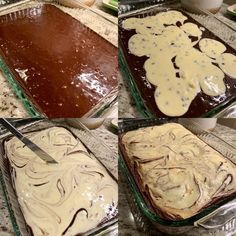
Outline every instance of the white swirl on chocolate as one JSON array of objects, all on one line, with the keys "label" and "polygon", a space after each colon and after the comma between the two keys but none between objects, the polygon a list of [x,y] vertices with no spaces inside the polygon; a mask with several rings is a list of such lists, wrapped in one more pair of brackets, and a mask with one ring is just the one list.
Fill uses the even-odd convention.
[{"label": "white swirl on chocolate", "polygon": [[185,219],[195,215],[214,200],[228,196],[236,191],[236,167],[235,165],[179,124],[172,123],[159,126],[144,128],[129,132],[124,135],[122,139],[128,157],[133,167],[133,171],[140,176],[142,189],[149,197],[155,209],[160,209],[164,217],[170,219]]},{"label": "white swirl on chocolate", "polygon": [[58,161],[58,164],[46,164],[30,150],[21,143],[17,138],[13,138],[6,143],[6,156],[9,158],[12,169],[12,177],[19,203],[26,221],[33,231],[33,234],[38,236],[45,235],[49,236],[62,235],[75,235],[86,232],[91,229],[114,217],[117,213],[118,192],[118,188],[117,184],[95,157],[88,153],[83,144],[70,133],[67,129],[60,127],[54,127],[45,130],[29,134],[30,139],[50,154],[54,158]]}]

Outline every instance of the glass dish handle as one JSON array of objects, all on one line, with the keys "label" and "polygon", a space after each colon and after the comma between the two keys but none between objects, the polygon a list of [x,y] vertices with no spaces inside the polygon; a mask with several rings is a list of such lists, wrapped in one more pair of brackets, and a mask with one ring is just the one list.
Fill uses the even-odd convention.
[{"label": "glass dish handle", "polygon": [[219,229],[223,227],[227,224],[231,224],[231,223],[236,221],[236,200],[234,200],[224,205],[205,217],[202,218],[194,223],[195,226],[199,226],[204,228],[207,229]]}]

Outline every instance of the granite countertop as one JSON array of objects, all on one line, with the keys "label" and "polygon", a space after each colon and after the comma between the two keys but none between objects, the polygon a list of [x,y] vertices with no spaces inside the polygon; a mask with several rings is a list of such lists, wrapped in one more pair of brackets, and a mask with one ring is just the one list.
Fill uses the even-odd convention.
[{"label": "granite countertop", "polygon": [[[165,234],[155,230],[152,226],[147,227],[148,232],[143,232],[137,229],[132,212],[131,211],[130,206],[127,199],[127,193],[129,193],[130,192],[127,187],[124,177],[120,171],[119,176],[119,217],[120,215],[119,222],[119,235],[123,236],[136,235],[154,235],[163,236],[167,234]],[[214,129],[214,133],[227,142],[235,146],[236,146],[236,130],[234,129],[228,128],[228,127],[217,124],[216,128]],[[183,234],[180,235],[184,236],[200,236],[198,235],[205,236],[235,236],[236,234],[236,229],[234,235],[230,234],[226,234],[221,231],[215,230],[208,230],[195,228],[190,232]],[[139,224],[141,224],[140,221]]]},{"label": "granite countertop", "polygon": [[[118,155],[117,143],[117,139],[116,130],[112,128],[111,123],[111,119],[106,119],[103,125],[96,129],[92,130],[91,129],[92,134],[99,138],[116,154]],[[3,194],[2,188],[0,183],[0,236],[13,236],[13,230],[11,222],[9,217],[9,213],[6,204]],[[117,230],[115,230],[108,234],[106,235],[108,236],[116,236],[118,235]],[[115,165],[117,166],[117,162]]]},{"label": "granite countertop", "polygon": [[[116,14],[112,11],[103,7],[102,4],[102,0],[97,0],[95,4],[92,6],[93,10],[97,11],[97,12],[115,23],[115,24],[110,23],[105,19],[99,16],[92,12],[85,9],[75,9],[56,5],[64,11],[71,15],[75,18],[79,20],[86,25],[117,47],[117,38],[118,33],[117,24],[117,18]],[[0,71],[0,83],[1,87],[0,94],[0,117],[14,117],[16,118],[29,117],[28,113],[19,99],[15,94],[11,86],[6,79]],[[112,114],[108,117],[117,117],[117,114],[118,110],[117,105],[113,108]],[[26,6],[29,3],[25,3]]]},{"label": "granite countertop", "polygon": [[[135,117],[139,118],[143,117],[142,115],[137,108],[135,103],[129,91],[128,85],[126,79],[125,79],[121,76],[119,80],[119,86],[120,90],[119,91],[119,117],[126,118],[131,118]],[[229,16],[226,12],[226,10],[228,6],[227,4],[223,4],[222,8],[221,8],[220,12],[217,13],[217,16],[223,21],[224,21],[236,29],[236,17],[233,17]]]}]

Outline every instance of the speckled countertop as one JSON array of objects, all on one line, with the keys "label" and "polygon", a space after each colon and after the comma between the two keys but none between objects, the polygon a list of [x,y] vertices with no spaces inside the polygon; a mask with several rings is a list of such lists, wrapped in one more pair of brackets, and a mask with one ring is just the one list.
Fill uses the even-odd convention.
[{"label": "speckled countertop", "polygon": [[[127,194],[129,191],[126,185],[126,183],[122,174],[123,173],[119,173],[119,235],[123,236],[136,235],[134,236],[143,235],[163,236],[166,235],[158,231],[154,230],[154,228],[150,226],[148,229],[148,233],[142,232],[137,230],[137,226],[136,225],[127,200]],[[236,130],[217,124],[216,129],[215,127],[214,133],[227,142],[235,146],[236,146]],[[234,234],[227,234],[221,231],[200,229],[195,228],[188,233],[182,234],[180,235],[185,236],[235,236],[236,234],[236,228]]]},{"label": "speckled countertop", "polygon": [[27,117],[28,115],[27,111],[26,111],[21,102],[16,96],[10,85],[6,80],[2,73],[0,71],[0,83],[1,87],[0,94],[0,116],[3,117]]},{"label": "speckled countertop", "polygon": [[[117,138],[116,131],[111,125],[111,119],[106,119],[103,125],[97,129],[91,130],[92,134],[99,138],[113,151],[115,155],[118,153],[117,144]],[[3,193],[2,188],[0,183],[0,236],[13,236],[13,230],[5,200],[3,196]],[[107,236],[117,236],[117,231],[113,231],[113,232],[108,234]],[[117,166],[117,163],[114,165]],[[113,174],[115,174],[114,171]]]},{"label": "speckled countertop", "polygon": [[[120,86],[118,87],[120,88],[119,93],[119,117],[125,118],[129,118],[138,117],[138,118],[143,117],[142,115],[136,107],[136,105],[129,91],[128,85],[126,80],[122,78],[122,75],[119,81]],[[228,6],[227,4],[223,4],[222,8],[221,8],[220,12],[217,13],[217,15],[221,20],[226,22],[230,25],[236,29],[236,17],[231,17],[226,13],[226,9]]]},{"label": "speckled countertop", "polygon": [[[60,6],[61,9],[80,21],[92,29],[107,40],[116,46],[117,46],[117,28],[116,24],[112,24],[100,16],[99,16],[94,13],[84,9],[74,9]],[[0,117],[18,117],[20,118],[29,116],[28,112],[25,109],[21,102],[15,94],[13,90],[1,72],[0,73],[0,87],[1,85],[0,94]],[[101,0],[97,0],[95,4],[91,7],[96,11],[113,22],[117,23],[117,18],[114,13],[114,12],[108,9],[103,8]],[[29,4],[26,3],[25,6]],[[119,109],[116,107],[117,111]],[[111,117],[115,117],[114,115]]]}]

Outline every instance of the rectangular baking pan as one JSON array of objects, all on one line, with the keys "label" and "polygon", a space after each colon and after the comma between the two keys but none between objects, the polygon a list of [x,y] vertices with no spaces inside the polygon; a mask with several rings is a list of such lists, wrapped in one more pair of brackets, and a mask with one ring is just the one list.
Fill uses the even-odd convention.
[{"label": "rectangular baking pan", "polygon": [[[0,69],[2,70],[5,77],[11,85],[16,94],[21,101],[28,112],[32,117],[64,117],[63,114],[58,113],[57,115],[46,115],[51,110],[45,111],[47,110],[45,106],[46,103],[41,101],[41,105],[40,106],[33,96],[36,96],[30,92],[35,86],[29,86],[24,83],[24,79],[21,78],[25,70],[19,73],[12,69],[12,62],[9,62],[9,58],[1,49],[0,56]],[[117,99],[118,89],[118,83],[116,83],[111,91],[104,96],[96,103],[91,106],[92,108],[82,115],[79,116],[88,117],[96,117],[100,116],[110,108],[114,104]],[[24,16],[23,11],[28,8],[35,7],[39,7],[46,5],[50,5],[42,1],[27,1],[25,2],[19,2],[18,4],[11,6],[7,6],[2,9],[0,7],[0,15],[1,17],[5,15],[10,14],[6,19],[10,18],[12,19]],[[74,101],[73,96],[79,101],[78,99],[82,99],[80,93],[74,93],[70,94],[70,99],[65,100],[65,96],[62,97],[60,94],[64,91],[66,96],[69,96],[65,91],[62,85],[61,91],[56,93],[60,98],[60,100],[66,102],[65,108],[69,106],[70,101]],[[80,31],[84,30],[84,33],[88,33],[91,35],[97,35],[101,41],[106,42],[106,44],[115,49],[115,47],[104,39],[99,35],[89,28],[81,23]],[[65,116],[71,117],[75,116],[75,108],[72,113]],[[96,78],[100,76],[100,74],[93,74]],[[95,81],[95,85],[90,85],[95,87],[91,90],[95,91],[96,80]],[[61,10],[60,5],[58,10],[63,12],[63,14],[67,14]],[[47,98],[53,98],[49,93]],[[50,83],[45,87],[45,91],[49,85],[51,87]],[[39,83],[44,83],[40,78]],[[68,13],[68,18],[72,19],[72,18]],[[83,109],[77,108],[78,112]],[[28,12],[25,14],[36,14]],[[61,102],[59,100],[58,103],[60,106]],[[86,71],[85,76],[89,74]],[[111,23],[107,21],[107,24],[111,24]],[[64,42],[65,44],[69,44],[68,42]],[[114,70],[117,68],[112,68],[110,69]],[[80,86],[85,82],[81,82]],[[91,98],[96,98],[96,95]],[[74,17],[73,19],[74,23],[75,21]],[[63,63],[63,57],[61,61]],[[71,71],[67,72],[71,74]],[[60,83],[64,83],[62,80]],[[78,86],[75,83],[74,86]],[[83,63],[81,65],[83,68]],[[53,99],[53,104],[55,102]],[[42,105],[44,107],[42,110]],[[50,90],[53,92],[53,89]],[[86,76],[84,79],[86,80]],[[75,78],[75,82],[77,81]]]},{"label": "rectangular baking pan", "polygon": [[[23,236],[30,235],[27,229],[27,225],[23,215],[20,208],[12,183],[11,177],[9,169],[9,163],[4,154],[4,142],[13,136],[8,133],[3,133],[5,134],[0,134],[0,179],[3,189],[5,198],[12,223],[14,232],[16,236]],[[92,144],[100,147],[100,150],[98,151],[99,155],[96,155],[96,153],[87,146],[78,136],[83,136],[88,139],[93,140],[95,138],[91,136],[90,131],[85,128],[81,125],[81,129],[76,129],[69,126],[59,121],[55,122],[43,119],[44,120],[37,120],[31,119],[26,125],[25,123],[19,127],[23,133],[27,133],[41,130],[57,126],[63,127],[67,129],[82,142],[84,146],[88,149],[107,170],[110,175],[117,181],[117,177],[112,173],[114,173],[113,166],[104,165],[104,161],[101,160],[100,153],[105,152],[108,157],[110,155],[111,160],[115,158],[112,152],[108,147],[104,146],[103,142],[97,139],[97,143]],[[99,226],[82,235],[90,236],[93,235],[103,235],[107,233],[113,232],[117,232],[118,224],[117,226],[118,219],[118,215]],[[22,120],[18,120],[22,123]]]},{"label": "rectangular baking pan", "polygon": [[119,166],[125,179],[129,189],[129,197],[132,207],[135,211],[134,217],[138,222],[142,221],[145,226],[147,220],[153,224],[157,228],[161,231],[172,234],[179,234],[190,230],[195,226],[203,227],[207,229],[222,228],[227,224],[231,224],[235,223],[234,219],[236,216],[236,194],[235,194],[221,202],[213,204],[208,207],[193,217],[183,220],[173,221],[164,219],[155,214],[151,208],[147,204],[143,196],[140,191],[129,165],[127,164],[124,152],[124,148],[121,142],[121,138],[126,132],[145,127],[160,125],[171,122],[180,123],[186,128],[207,144],[220,153],[226,158],[230,160],[235,164],[236,162],[236,148],[220,139],[220,138],[213,134],[203,130],[195,124],[188,122],[183,122],[176,119],[154,119],[137,119],[135,120],[127,119],[119,123]]},{"label": "rectangular baking pan", "polygon": [[[143,68],[144,59],[130,54],[127,47],[127,41],[134,33],[134,31],[125,32],[125,31],[122,27],[122,21],[127,18],[132,17],[141,17],[150,16],[160,12],[171,10],[176,10],[181,11],[188,16],[192,18],[209,31],[212,36],[223,43],[236,54],[236,32],[215,18],[209,15],[200,15],[189,13],[182,8],[179,1],[168,1],[164,2],[160,1],[160,4],[153,5],[147,1],[142,4],[132,4],[121,7],[121,9],[124,13],[120,14],[119,19],[119,43],[118,56],[120,67],[123,77],[128,83],[129,90],[133,98],[138,109],[143,116],[151,118],[158,117],[165,117],[167,116],[160,112],[156,105],[154,98],[154,87],[147,81],[144,69]],[[236,83],[234,79],[227,78],[227,89],[225,95],[214,97],[210,97],[201,92],[198,95],[194,100],[189,108],[188,112],[181,117],[213,117],[219,113],[230,109],[231,105],[236,101]],[[131,9],[137,9],[135,10],[130,10]]]}]

